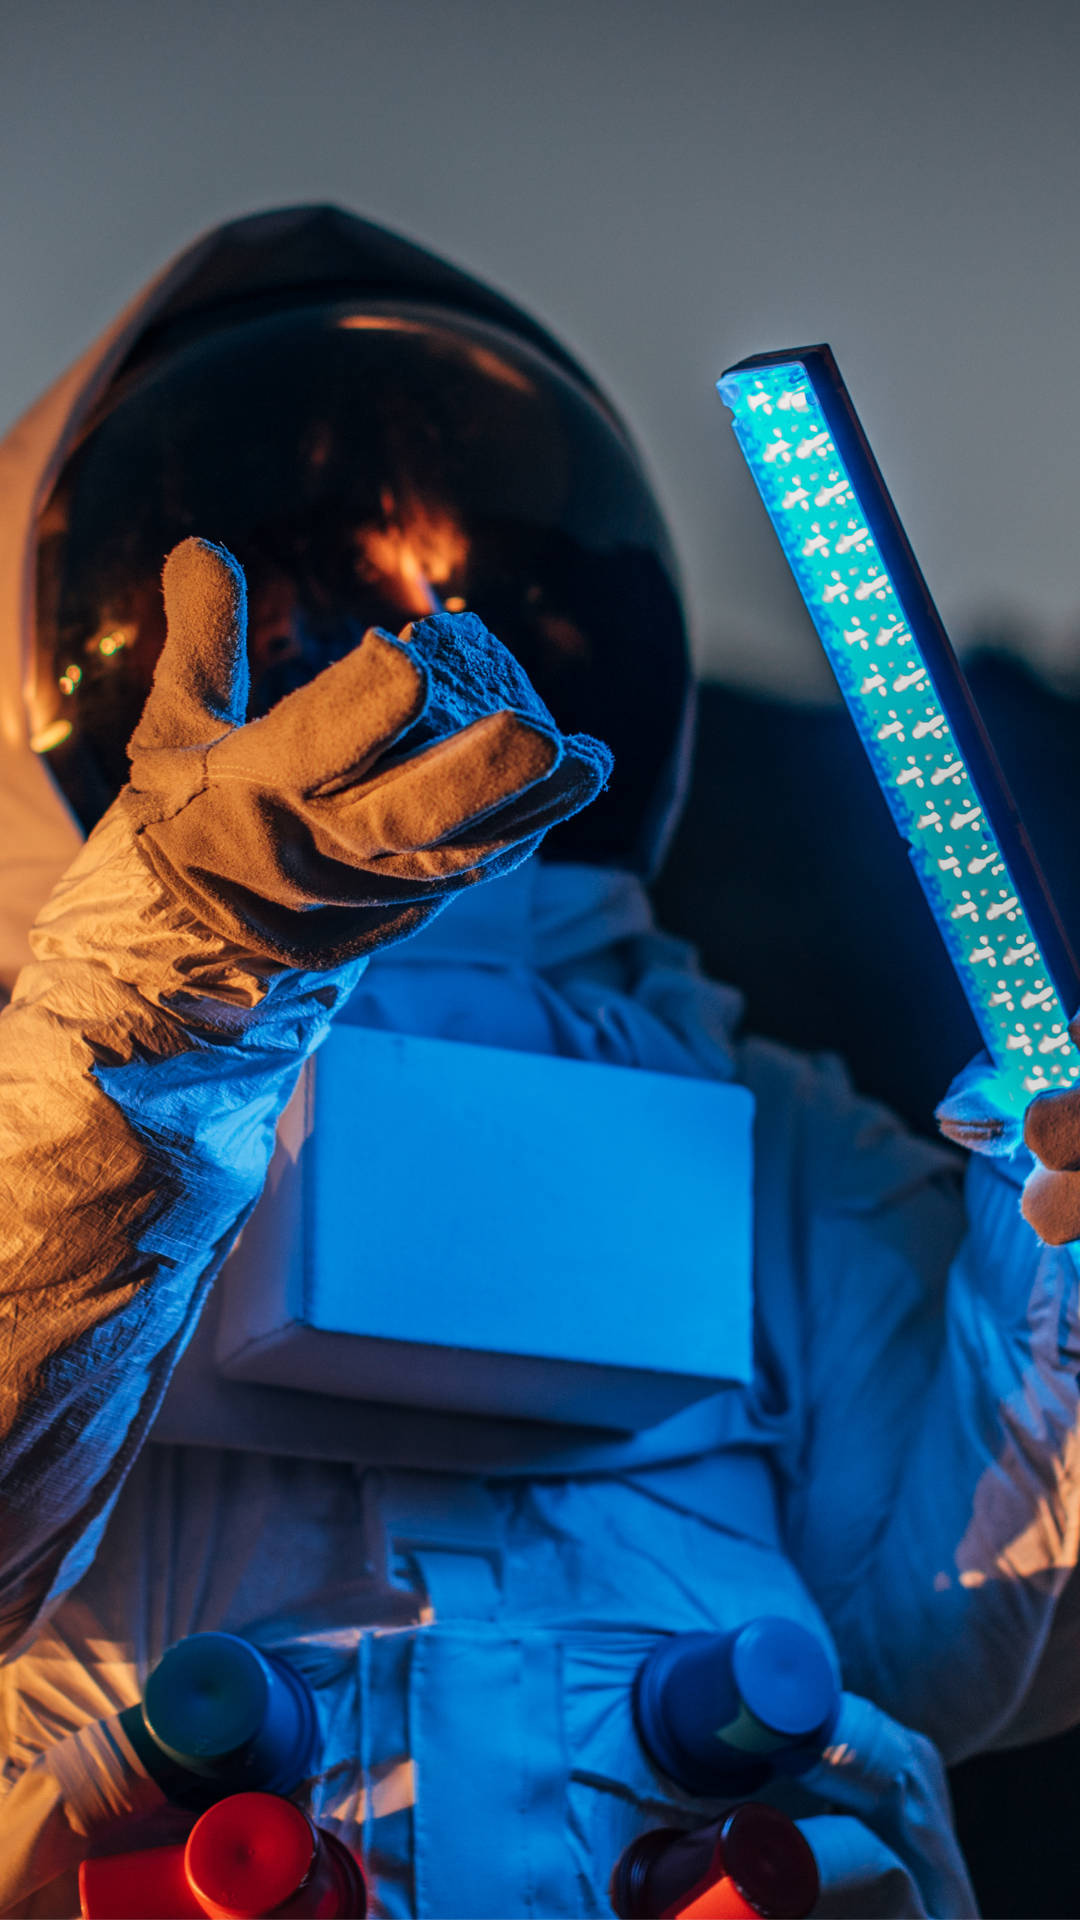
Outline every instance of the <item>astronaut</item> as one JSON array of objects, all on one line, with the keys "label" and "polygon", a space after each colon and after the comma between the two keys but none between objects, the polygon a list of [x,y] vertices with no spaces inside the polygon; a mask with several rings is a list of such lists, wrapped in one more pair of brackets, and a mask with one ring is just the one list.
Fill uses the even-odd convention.
[{"label": "astronaut", "polygon": [[[0,453],[2,959],[11,1002],[0,1019],[0,1196],[5,1314],[0,1459],[1,1911],[74,1912],[73,1866],[107,1820],[168,1822],[116,1721],[165,1647],[187,1632],[226,1627],[290,1655],[316,1685],[323,1746],[312,1811],[366,1857],[385,1914],[602,1914],[614,1858],[645,1826],[710,1817],[653,1772],[633,1736],[629,1681],[657,1635],[783,1613],[820,1636],[848,1689],[834,1747],[806,1781],[803,1813],[838,1912],[973,1912],[938,1759],[1072,1723],[1080,1702],[1048,1652],[1055,1607],[1076,1557],[1078,1331],[1073,1253],[1043,1243],[1017,1204],[1031,1154],[1002,1130],[982,1080],[948,1110],[953,1134],[997,1151],[960,1163],[854,1093],[839,1066],[740,1036],[738,995],[701,977],[688,949],[655,929],[645,889],[679,809],[693,698],[672,551],[636,452],[608,401],[557,342],[507,301],[434,257],[335,208],[297,209],[233,222],[182,254],[12,432]],[[443,1444],[316,1460],[284,1426],[276,1450],[176,1444],[154,1421],[224,1256],[259,1195],[281,1110],[330,1021],[744,1085],[755,1099],[755,1374],[643,1432],[561,1447],[538,1428],[531,1456],[478,1473]],[[390,1546],[402,1510],[423,1514],[429,1573],[403,1582]],[[1037,1174],[1026,1205],[1068,1238],[1073,1174]],[[1072,1110],[1054,1102],[1049,1164],[1075,1159]],[[356,1089],[355,1156],[381,1123]]]}]

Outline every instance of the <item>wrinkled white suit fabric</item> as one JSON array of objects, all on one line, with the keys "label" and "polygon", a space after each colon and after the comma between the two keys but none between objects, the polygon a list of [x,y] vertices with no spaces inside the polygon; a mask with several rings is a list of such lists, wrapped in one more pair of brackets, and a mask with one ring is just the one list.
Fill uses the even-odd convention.
[{"label": "wrinkled white suit fabric", "polygon": [[[45,904],[78,839],[39,761],[25,751],[25,715],[11,694],[0,771],[0,846],[19,848],[3,931],[12,974],[36,912],[35,954],[0,1021],[0,1198],[6,1211],[0,1413],[0,1725],[4,1737],[0,1911],[71,1914],[78,1850],[110,1807],[168,1820],[109,1717],[138,1697],[149,1666],[182,1633],[224,1626],[294,1655],[316,1683],[324,1743],[312,1810],[365,1854],[384,1913],[603,1914],[608,1874],[621,1847],[646,1826],[713,1814],[673,1794],[643,1760],[630,1726],[629,1680],[656,1635],[784,1612],[822,1635],[849,1690],[833,1746],[797,1801],[827,1874],[825,1911],[970,1913],[974,1903],[950,1828],[940,1761],[1006,1736],[1046,1647],[1056,1598],[1077,1555],[1076,1398],[1080,1348],[1072,1254],[1042,1248],[1020,1217],[1008,1168],[973,1161],[963,1199],[956,1159],[855,1096],[838,1066],[737,1037],[737,996],[700,978],[686,949],[654,931],[644,891],[626,876],[536,862],[465,897],[408,943],[332,973],[256,977],[142,872],[118,884],[106,826]],[[600,1438],[570,1463],[539,1453],[529,1472],[477,1482],[439,1459],[424,1473],[165,1446],[148,1439],[161,1395],[232,1235],[257,1196],[281,1106],[332,1017],[406,1032],[743,1082],[756,1096],[756,1377],[627,1442]],[[28,550],[37,503],[124,342],[184,285],[180,261],[0,450],[0,608],[5,684],[29,622]],[[444,1534],[411,1586],[386,1557],[392,1514],[411,1500]],[[379,1123],[357,1088],[356,1135]],[[251,221],[248,254],[282,229]]]},{"label": "wrinkled white suit fabric", "polygon": [[[905,1537],[880,1543],[883,1477],[902,1521],[905,1447],[930,1405],[943,1351],[922,1268],[937,1241],[934,1297],[963,1221],[950,1158],[852,1097],[836,1068],[734,1040],[737,997],[700,979],[685,948],[654,932],[643,890],[628,877],[531,862],[368,966],[340,1016],[375,1025],[680,1072],[744,1078],[759,1098],[759,1378],[630,1441],[599,1440],[575,1473],[487,1482],[148,1445],[129,1474],[90,1569],[2,1677],[11,1818],[33,1808],[39,1873],[62,1857],[42,1847],[42,1813],[65,1805],[53,1828],[70,1852],[77,1756],[53,1741],[137,1699],[147,1668],[179,1634],[215,1626],[241,1630],[296,1657],[316,1681],[325,1732],[316,1811],[365,1853],[387,1913],[604,1912],[606,1878],[622,1846],[644,1826],[696,1811],[659,1782],[635,1745],[628,1706],[631,1675],[658,1632],[735,1624],[759,1612],[787,1613],[835,1645],[846,1683],[940,1732],[934,1699],[972,1634],[981,1591],[955,1583],[938,1596],[940,1627],[923,1617],[919,1599],[953,1549],[960,1490],[909,1570]],[[218,1206],[236,1205],[246,1163],[237,1150],[239,1111],[249,1095],[251,1187],[269,1150],[268,1089],[276,1074],[284,1097],[309,1034],[300,980],[277,1015],[228,1012],[241,1027],[162,1060],[102,1068],[107,1096],[153,1154],[155,1207],[146,1231],[111,1211],[146,1265],[161,1257],[170,1312],[228,1237],[210,1214],[219,1155]],[[116,1469],[175,1348],[175,1323],[136,1287],[107,1323],[127,1362],[102,1376],[90,1314],[82,1348],[62,1322],[63,1397],[36,1387],[37,1426],[61,1415],[72,1426],[18,1465],[26,1545],[5,1583],[11,1634],[44,1598],[49,1563],[37,1541],[68,1526],[59,1589],[84,1567]],[[971,1911],[934,1749],[849,1697],[857,1739],[838,1737],[818,1792],[869,1817],[878,1841],[846,1822],[828,1844],[888,1849],[936,1912]],[[498,1562],[455,1554],[419,1594],[394,1583],[384,1557],[385,1517],[405,1490],[432,1510],[483,1506]],[[847,1364],[854,1338],[870,1373],[887,1352],[892,1383],[880,1442],[863,1408],[857,1473],[847,1467],[839,1510],[814,1492],[821,1458],[832,1474],[858,1398]],[[836,1293],[837,1270],[864,1279],[869,1213],[879,1240],[880,1301]],[[205,1168],[203,1186],[186,1170],[174,1214],[165,1163],[178,1151]],[[51,946],[85,879],[62,889],[44,921]],[[41,1018],[29,971],[5,1022]],[[461,1845],[472,1820],[507,1837],[495,1851]],[[197,1099],[198,1075],[207,1050],[218,1048],[213,1098]],[[869,1762],[870,1731],[885,1742],[887,1766]],[[864,1151],[861,1185],[852,1187],[854,1140]],[[68,1433],[91,1424],[94,1444],[72,1446]],[[792,1217],[799,1185],[817,1199]]]}]

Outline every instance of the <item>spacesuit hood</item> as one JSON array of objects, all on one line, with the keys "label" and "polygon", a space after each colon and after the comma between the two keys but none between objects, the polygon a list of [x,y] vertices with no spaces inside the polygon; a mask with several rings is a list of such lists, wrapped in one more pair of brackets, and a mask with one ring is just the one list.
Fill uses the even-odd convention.
[{"label": "spacesuit hood", "polygon": [[13,426],[0,444],[0,952],[0,983],[7,989],[29,953],[27,932],[55,882],[76,852],[82,835],[32,739],[25,690],[31,663],[36,530],[39,514],[84,426],[122,367],[164,333],[253,311],[295,291],[300,301],[337,296],[404,299],[446,305],[498,324],[539,348],[596,394],[595,385],[559,344],[514,304],[430,252],[335,206],[302,206],[248,216],[216,227],[183,251],[137,295],[93,345]]}]

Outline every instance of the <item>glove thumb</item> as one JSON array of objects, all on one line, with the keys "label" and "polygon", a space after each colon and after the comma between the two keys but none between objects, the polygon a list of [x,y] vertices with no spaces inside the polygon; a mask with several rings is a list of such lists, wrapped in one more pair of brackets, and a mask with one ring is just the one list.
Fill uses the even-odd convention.
[{"label": "glove thumb", "polygon": [[142,715],[129,745],[129,759],[152,750],[206,747],[245,720],[249,688],[246,646],[247,618],[246,585],[242,567],[226,549],[192,536],[173,548],[166,560],[163,575],[166,636]]},{"label": "glove thumb", "polygon": [[935,1113],[938,1128],[944,1136],[957,1145],[993,1157],[1009,1157],[1022,1143],[1023,1110],[984,1051],[956,1076]]}]

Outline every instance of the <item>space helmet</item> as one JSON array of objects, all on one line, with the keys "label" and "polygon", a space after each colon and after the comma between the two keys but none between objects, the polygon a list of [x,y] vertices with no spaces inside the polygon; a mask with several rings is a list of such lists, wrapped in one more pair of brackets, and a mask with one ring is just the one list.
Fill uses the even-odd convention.
[{"label": "space helmet", "polygon": [[[625,427],[599,390],[560,345],[506,300],[407,242],[333,210],[323,213],[352,226],[353,268],[325,257],[323,273],[280,275],[191,296],[139,335],[70,445],[38,517],[31,700],[35,743],[83,829],[92,827],[127,777],[126,751],[165,635],[159,575],[166,552],[192,532],[230,548],[248,575],[252,718],[354,646],[369,624],[394,630],[432,610],[476,612],[516,655],[563,730],[596,734],[613,748],[616,767],[607,793],[548,837],[545,858],[653,871],[675,812],[687,755],[692,680],[674,556],[650,483]],[[364,275],[355,264],[367,256],[380,269]]]}]

